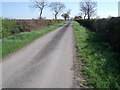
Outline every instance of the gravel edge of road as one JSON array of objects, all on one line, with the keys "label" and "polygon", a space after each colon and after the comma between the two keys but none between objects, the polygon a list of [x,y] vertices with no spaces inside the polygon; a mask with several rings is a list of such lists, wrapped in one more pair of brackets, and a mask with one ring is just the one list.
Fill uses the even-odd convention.
[{"label": "gravel edge of road", "polygon": [[[76,47],[76,41],[74,31],[74,27],[73,29],[73,37],[74,35],[73,41],[74,51],[73,52],[74,56],[73,59],[74,57],[73,65],[74,77],[73,88],[94,88],[92,86],[87,83],[87,79],[84,75],[82,70],[81,69],[85,67],[85,64],[80,60],[79,60],[77,56],[78,56],[76,49],[75,45]],[[72,26],[73,28],[73,23]]]}]

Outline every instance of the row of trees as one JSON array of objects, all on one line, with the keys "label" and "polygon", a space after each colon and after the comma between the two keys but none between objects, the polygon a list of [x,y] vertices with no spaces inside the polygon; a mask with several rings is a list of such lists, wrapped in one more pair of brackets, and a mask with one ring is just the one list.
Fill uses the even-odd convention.
[{"label": "row of trees", "polygon": [[[40,0],[36,0],[36,2],[35,0],[32,7],[38,9],[39,9],[40,14],[39,15],[39,19],[42,19],[42,14],[45,7],[50,7],[51,10],[54,11],[54,16],[56,20],[57,18],[57,16],[65,9],[65,5],[63,3],[57,2],[53,2],[49,4],[43,0],[40,2],[38,1]],[[65,18],[65,21],[68,17],[69,19],[70,9],[68,12],[61,15],[61,16]]]},{"label": "row of trees", "polygon": [[[38,1],[40,0],[36,0],[33,4],[32,8],[33,7],[39,9],[40,12],[39,19],[42,19],[42,14],[45,7],[50,7],[51,10],[54,11],[54,16],[56,20],[57,18],[57,16],[66,8],[64,4],[59,2],[53,2],[49,4],[43,0],[40,2]],[[83,16],[84,16],[84,20],[87,16],[88,20],[93,16],[96,14],[96,9],[97,3],[90,0],[86,1],[80,2],[80,17]],[[64,13],[61,15],[65,20],[70,18],[70,14],[71,10],[69,10],[65,13]]]}]

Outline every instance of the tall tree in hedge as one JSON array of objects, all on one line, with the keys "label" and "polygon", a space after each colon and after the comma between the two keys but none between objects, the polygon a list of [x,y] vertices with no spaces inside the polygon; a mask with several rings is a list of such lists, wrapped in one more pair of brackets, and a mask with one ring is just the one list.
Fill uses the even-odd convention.
[{"label": "tall tree in hedge", "polygon": [[46,5],[47,7],[47,2],[44,1],[46,0],[40,0],[42,1],[38,0],[35,0],[32,7],[35,8],[39,9],[40,13],[39,15],[39,19],[43,19],[42,18],[43,9],[45,8]]},{"label": "tall tree in hedge", "polygon": [[85,19],[87,15],[88,20],[90,20],[90,18],[96,14],[96,9],[97,11],[96,6],[97,8],[97,2],[96,2],[89,0],[85,1],[85,0],[81,2],[80,3],[80,10],[84,15],[84,19]]},{"label": "tall tree in hedge", "polygon": [[65,9],[65,5],[63,3],[57,2],[53,2],[48,6],[50,7],[53,12],[54,10],[55,19],[57,19],[58,14],[63,10]]}]

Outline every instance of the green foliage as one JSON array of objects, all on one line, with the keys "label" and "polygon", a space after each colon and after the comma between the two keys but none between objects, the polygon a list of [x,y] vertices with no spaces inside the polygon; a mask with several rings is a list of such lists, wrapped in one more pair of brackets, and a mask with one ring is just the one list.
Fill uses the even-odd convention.
[{"label": "green foliage", "polygon": [[82,24],[84,26],[92,30],[93,31],[94,31],[101,34],[104,38],[106,41],[106,42],[110,43],[112,47],[114,47],[115,50],[119,52],[120,52],[120,47],[119,49],[120,45],[120,17],[115,17],[117,18],[111,17],[113,18],[105,19],[100,19],[86,20],[78,20],[78,22]]},{"label": "green foliage", "polygon": [[101,35],[94,32],[90,31],[77,23],[78,22],[74,22],[73,24],[75,37],[76,37],[76,48],[78,55],[78,59],[82,61],[85,65],[85,67],[79,70],[83,71],[84,75],[88,78],[88,83],[92,85],[96,88],[115,88],[120,89],[120,65],[119,58],[120,58],[119,54],[113,52],[108,48],[109,46],[109,44],[104,42],[104,40],[102,36]]},{"label": "green foliage", "polygon": [[0,19],[0,39],[2,36],[2,19]]},{"label": "green foliage", "polygon": [[2,58],[3,58],[9,54],[16,51],[17,50],[32,42],[34,40],[38,38],[51,31],[61,26],[67,22],[63,22],[61,23],[57,23],[52,26],[50,26],[41,30],[34,31],[30,32],[23,32],[19,34],[14,35],[3,39],[1,40],[0,41],[0,45],[2,42]]},{"label": "green foliage", "polygon": [[2,38],[10,36],[14,33],[18,33],[20,29],[19,29],[17,24],[16,21],[7,19],[3,19],[5,20],[2,20],[2,37],[0,37],[0,38],[4,37]]}]

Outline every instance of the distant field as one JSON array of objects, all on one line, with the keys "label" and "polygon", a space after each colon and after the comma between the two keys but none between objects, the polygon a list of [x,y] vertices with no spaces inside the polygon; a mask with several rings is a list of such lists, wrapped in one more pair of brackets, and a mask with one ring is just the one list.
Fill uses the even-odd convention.
[{"label": "distant field", "polygon": [[8,37],[9,36],[23,32],[30,32],[35,30],[42,29],[49,26],[56,24],[54,23],[59,23],[64,21],[62,20],[47,20],[33,19],[11,19],[13,20],[9,19],[3,19],[2,22],[2,36],[0,36],[0,38]]}]

